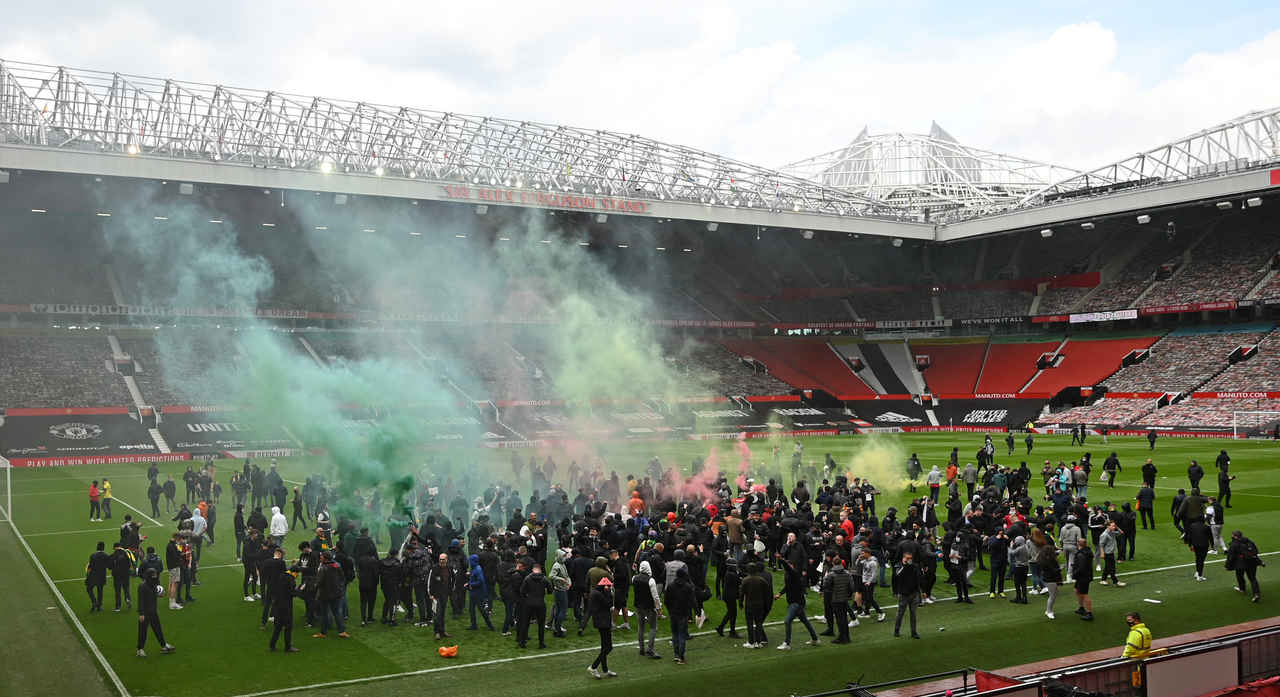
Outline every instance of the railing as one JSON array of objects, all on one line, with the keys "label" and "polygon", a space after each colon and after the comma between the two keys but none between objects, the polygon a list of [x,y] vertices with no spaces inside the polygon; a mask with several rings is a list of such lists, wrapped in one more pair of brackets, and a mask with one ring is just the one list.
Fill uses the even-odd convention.
[{"label": "railing", "polygon": [[[953,677],[961,675],[963,682],[963,690],[960,694],[967,694],[969,687],[969,672],[976,672],[976,668],[964,668],[954,670],[902,679],[866,685],[861,685],[860,680],[847,684],[845,688],[807,695],[803,697],[835,697],[839,695],[850,695],[854,697],[874,697],[872,690]],[[799,697],[795,694],[790,697]]]}]

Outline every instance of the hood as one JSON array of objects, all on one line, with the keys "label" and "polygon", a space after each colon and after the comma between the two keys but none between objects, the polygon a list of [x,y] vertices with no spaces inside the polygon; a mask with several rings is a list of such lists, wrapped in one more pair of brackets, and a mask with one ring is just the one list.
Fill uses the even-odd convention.
[{"label": "hood", "polygon": [[933,465],[931,468],[931,473],[935,473],[939,472],[939,469],[937,465]]},{"label": "hood", "polygon": [[646,560],[640,563],[640,572],[647,575],[652,575],[650,562]]},{"label": "hood", "polygon": [[607,559],[602,556],[596,557],[594,565],[598,568],[607,568]]},{"label": "hood", "polygon": [[1014,544],[1019,546],[1025,543],[1026,539],[1024,536],[1017,536],[1014,540]]},{"label": "hood", "polygon": [[469,563],[471,567],[476,567],[480,564],[478,555],[474,554],[469,556]]},{"label": "hood", "polygon": [[557,549],[555,552],[555,558],[557,562],[563,562],[568,555],[566,550],[562,549]]},{"label": "hood", "polygon": [[281,513],[280,508],[274,505],[271,509],[273,516],[276,515],[280,515]]}]

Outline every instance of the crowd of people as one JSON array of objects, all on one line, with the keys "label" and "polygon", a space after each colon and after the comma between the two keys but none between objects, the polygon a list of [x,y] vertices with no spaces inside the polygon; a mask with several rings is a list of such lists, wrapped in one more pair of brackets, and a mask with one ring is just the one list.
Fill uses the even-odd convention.
[{"label": "crowd of people", "polygon": [[[659,660],[655,636],[666,619],[675,663],[687,663],[690,628],[712,620],[715,631],[752,650],[772,645],[765,621],[778,601],[786,603],[779,651],[793,649],[793,625],[799,622],[809,645],[850,642],[850,629],[889,618],[877,595],[894,611],[893,635],[918,638],[918,608],[941,601],[938,584],[953,586],[955,603],[973,604],[975,570],[989,570],[986,597],[1027,605],[1031,595],[1044,595],[1044,616],[1055,620],[1060,585],[1071,582],[1080,619],[1092,621],[1091,583],[1122,588],[1116,564],[1134,559],[1138,529],[1156,528],[1153,461],[1140,467],[1143,484],[1133,501],[1091,499],[1089,482],[1101,480],[1109,492],[1124,470],[1115,452],[1106,458],[1096,479],[1090,452],[1072,464],[1044,462],[1038,483],[1024,460],[1017,468],[997,465],[989,437],[979,451],[979,465],[960,466],[956,448],[944,470],[934,466],[926,478],[930,490],[904,507],[877,511],[878,490],[871,482],[838,474],[812,488],[802,478],[788,489],[776,480],[686,477],[652,459],[643,476],[604,476],[602,464],[568,466],[560,479],[555,461],[512,458],[513,475],[535,487],[527,501],[512,484],[489,483],[469,500],[470,481],[441,480],[425,470],[406,494],[384,503],[380,489],[343,491],[314,474],[292,492],[292,526],[284,511],[284,481],[273,463],[266,471],[247,461],[231,477],[237,559],[244,565],[241,594],[259,628],[273,627],[267,648],[294,652],[295,602],[314,639],[349,638],[348,587],[357,586],[359,627],[430,626],[436,640],[450,639],[452,629],[499,631],[522,650],[547,648],[549,639],[596,632],[600,646],[588,673],[597,679],[617,675],[608,666],[616,632],[636,631],[640,656]],[[155,601],[167,592],[170,611],[195,601],[202,547],[215,544],[214,465],[210,462],[184,476],[192,504],[181,503],[161,558],[127,515],[111,555],[100,545],[90,558],[86,580],[94,612],[100,610],[107,571],[115,580],[116,610],[130,602],[128,578],[139,576],[139,656],[150,627],[166,652]],[[1202,495],[1203,468],[1194,462],[1188,472],[1190,487],[1172,500],[1171,520],[1195,556],[1196,580],[1204,580],[1204,559],[1221,551],[1237,576],[1237,590],[1259,600],[1257,546],[1239,531],[1222,538],[1225,510],[1230,507],[1230,459],[1224,451],[1218,455],[1219,497]],[[823,632],[810,621],[810,603],[821,608]],[[914,479],[923,473],[914,454],[905,467]],[[151,487],[157,487],[158,468],[150,468]]]}]

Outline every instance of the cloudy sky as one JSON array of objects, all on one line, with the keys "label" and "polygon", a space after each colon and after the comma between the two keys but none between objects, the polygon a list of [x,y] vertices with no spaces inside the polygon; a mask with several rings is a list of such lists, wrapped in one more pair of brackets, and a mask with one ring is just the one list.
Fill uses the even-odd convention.
[{"label": "cloudy sky", "polygon": [[773,167],[841,146],[866,125],[874,132],[926,132],[934,119],[968,145],[1089,169],[1255,109],[1280,106],[1280,2],[1057,3],[997,2],[844,1],[547,3],[393,1],[361,4],[320,0],[296,5],[225,0],[217,4],[62,1],[9,6],[0,34],[1,58],[633,132]]}]

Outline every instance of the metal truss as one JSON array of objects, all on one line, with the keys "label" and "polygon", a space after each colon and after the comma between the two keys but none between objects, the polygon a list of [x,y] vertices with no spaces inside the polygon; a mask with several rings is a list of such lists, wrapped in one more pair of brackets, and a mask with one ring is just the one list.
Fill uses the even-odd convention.
[{"label": "metal truss", "polygon": [[631,135],[589,129],[413,109],[14,62],[0,61],[0,143],[88,150],[219,163],[415,179],[552,192],[693,203],[714,207],[788,211],[844,216],[908,217],[905,210],[860,194],[692,149]]},{"label": "metal truss", "polygon": [[1212,176],[1272,165],[1280,161],[1280,107],[1267,110],[1255,111],[1097,169],[1058,180],[1026,196],[1018,202],[1018,207],[1027,207],[1078,196],[1101,195],[1138,186],[1147,186]]},{"label": "metal truss", "polygon": [[967,217],[1003,210],[1056,181],[1079,174],[1076,170],[970,147],[961,144],[934,122],[928,135],[900,133],[869,135],[866,128],[846,147],[781,167],[782,171],[855,195],[899,205],[924,219],[935,220],[961,215]]}]

